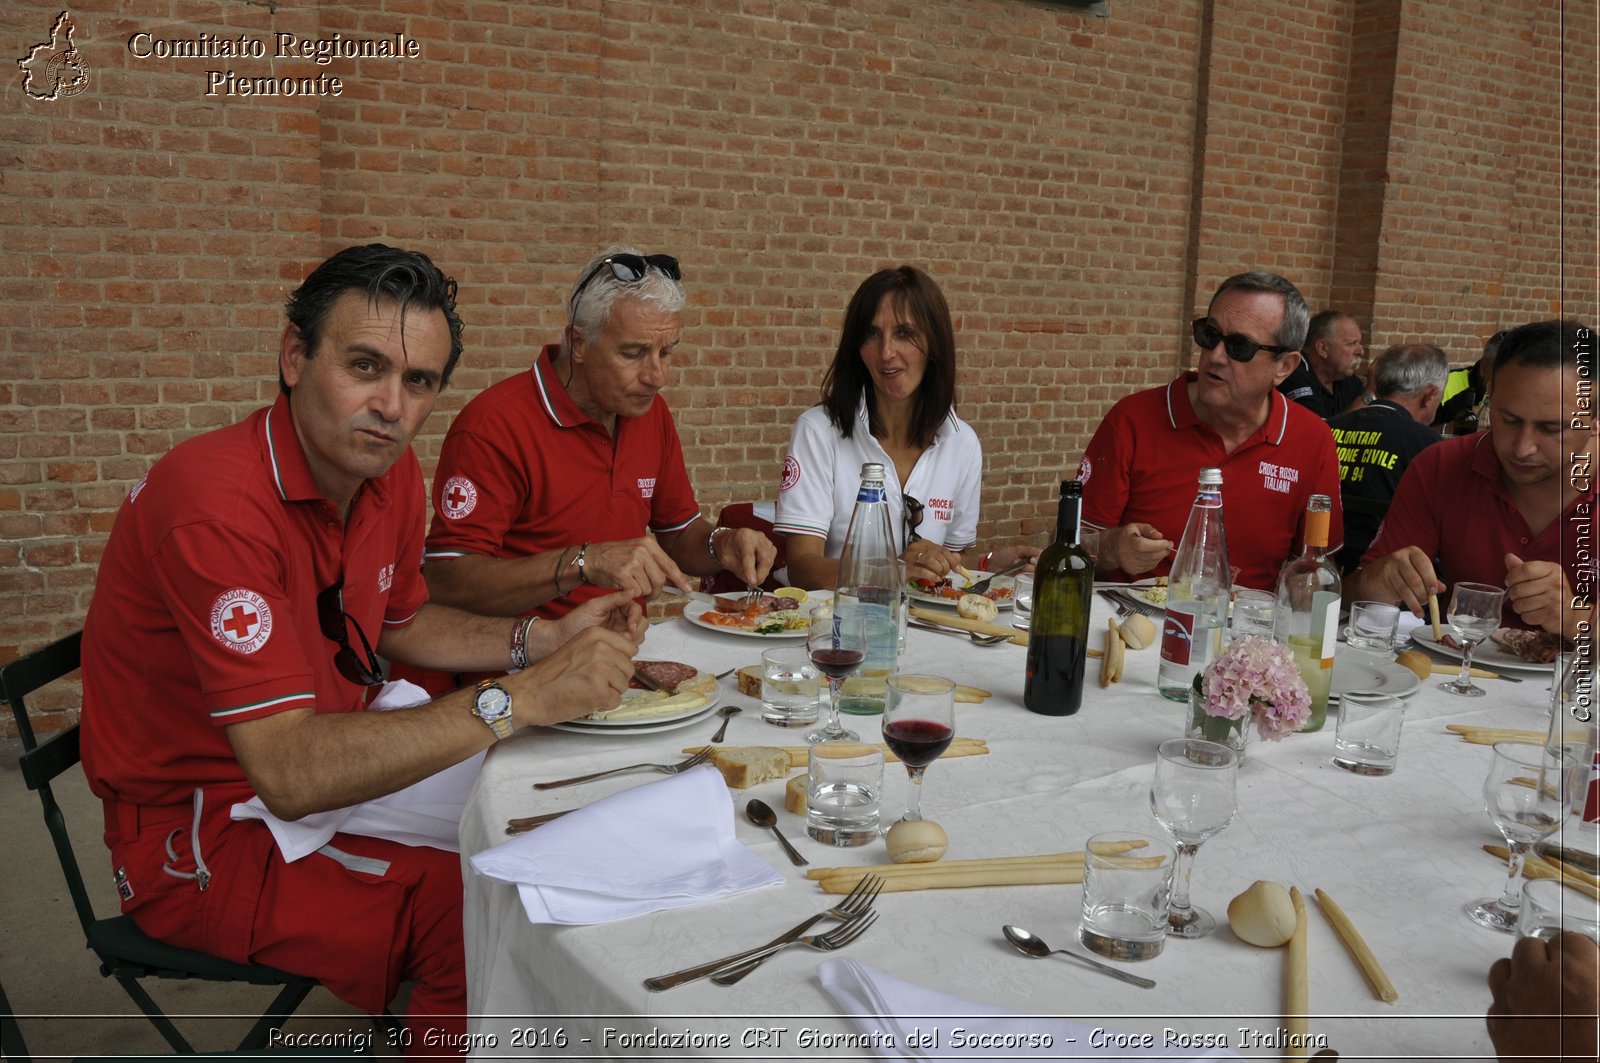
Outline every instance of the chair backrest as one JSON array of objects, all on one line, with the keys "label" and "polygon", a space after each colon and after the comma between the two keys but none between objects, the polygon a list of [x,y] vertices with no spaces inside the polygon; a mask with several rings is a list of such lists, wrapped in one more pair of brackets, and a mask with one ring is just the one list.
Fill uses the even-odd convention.
[{"label": "chair backrest", "polygon": [[56,850],[76,912],[87,937],[96,917],[76,858],[63,812],[50,789],[50,782],[80,762],[79,729],[76,725],[41,742],[37,741],[27,709],[26,698],[43,687],[78,670],[81,662],[81,630],[0,667],[0,697],[10,705],[25,750],[19,761],[25,785],[39,794],[44,820]]}]

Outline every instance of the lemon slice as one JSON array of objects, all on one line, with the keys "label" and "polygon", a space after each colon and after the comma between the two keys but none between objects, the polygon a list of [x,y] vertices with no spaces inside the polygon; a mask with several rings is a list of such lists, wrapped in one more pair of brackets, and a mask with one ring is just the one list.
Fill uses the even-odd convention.
[{"label": "lemon slice", "polygon": [[803,606],[808,601],[808,595],[806,591],[802,589],[794,587],[781,587],[772,592],[775,597],[790,598],[794,599],[799,605]]}]

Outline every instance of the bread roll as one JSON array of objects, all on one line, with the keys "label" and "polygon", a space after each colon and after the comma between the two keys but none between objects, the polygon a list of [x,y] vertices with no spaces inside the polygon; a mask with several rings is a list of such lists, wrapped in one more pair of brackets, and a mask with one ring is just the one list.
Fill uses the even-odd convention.
[{"label": "bread roll", "polygon": [[993,622],[998,618],[999,612],[998,607],[995,602],[981,595],[973,594],[965,594],[960,597],[957,604],[958,614],[965,618],[985,622]]},{"label": "bread roll", "polygon": [[1295,930],[1297,917],[1289,892],[1285,887],[1276,882],[1258,880],[1231,901],[1228,907],[1229,924],[1237,936],[1248,943],[1264,947],[1278,947],[1288,942]]},{"label": "bread roll", "polygon": [[1151,618],[1136,612],[1121,623],[1120,628],[1123,642],[1130,648],[1137,650],[1148,647],[1156,641],[1157,632]]},{"label": "bread roll", "polygon": [[945,832],[937,823],[927,820],[904,820],[893,824],[886,837],[886,844],[891,860],[895,863],[922,863],[936,861],[944,855],[948,846],[948,838]]},{"label": "bread roll", "polygon": [[712,754],[711,762],[723,775],[728,785],[733,788],[746,789],[767,781],[784,777],[789,772],[789,754],[782,748],[753,746],[719,749]]}]

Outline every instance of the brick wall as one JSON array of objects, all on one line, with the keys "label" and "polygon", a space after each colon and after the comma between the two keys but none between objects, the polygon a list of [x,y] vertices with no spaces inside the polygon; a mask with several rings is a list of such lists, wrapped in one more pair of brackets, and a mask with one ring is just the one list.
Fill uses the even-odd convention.
[{"label": "brick wall", "polygon": [[[72,98],[29,100],[12,66],[0,119],[0,360],[0,660],[79,624],[105,534],[128,485],[177,440],[227,422],[270,399],[282,297],[322,255],[351,242],[380,239],[425,250],[461,281],[467,348],[461,371],[417,447],[427,469],[459,405],[558,335],[575,268],[598,247],[622,239],[681,258],[691,292],[681,359],[669,391],[703,505],[772,495],[790,423],[813,400],[849,293],[869,271],[908,260],[943,283],[959,328],[961,409],[987,444],[984,538],[1045,533],[1055,487],[1111,401],[1190,362],[1185,323],[1222,275],[1258,265],[1296,278],[1314,306],[1344,299],[1372,324],[1375,343],[1413,334],[1442,340],[1461,362],[1492,326],[1566,310],[1594,319],[1594,0],[1508,7],[1497,0],[1120,0],[1106,20],[1023,0],[678,0],[531,2],[391,0],[339,4],[85,1],[70,8],[91,83]],[[413,37],[417,59],[135,58],[127,41],[139,31],[158,39],[250,38]],[[342,79],[339,97],[206,97],[206,71]],[[46,36],[61,7],[25,0],[0,13],[0,46],[16,58]]]}]

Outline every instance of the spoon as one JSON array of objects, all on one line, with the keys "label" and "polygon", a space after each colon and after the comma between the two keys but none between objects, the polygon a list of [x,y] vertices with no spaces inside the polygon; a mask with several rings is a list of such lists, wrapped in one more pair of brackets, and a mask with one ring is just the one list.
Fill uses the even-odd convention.
[{"label": "spoon", "polygon": [[758,827],[771,830],[785,849],[791,862],[797,866],[807,866],[808,862],[791,844],[782,834],[778,828],[775,812],[764,802],[758,799],[751,799],[746,807],[747,818]]},{"label": "spoon", "polygon": [[1156,984],[1153,980],[1134,975],[1065,949],[1052,949],[1042,940],[1021,927],[1007,924],[1003,928],[1003,933],[1012,946],[1024,954],[1034,958],[1042,958],[1054,954],[1060,954],[1099,971],[1129,983],[1145,988],[1153,988]]},{"label": "spoon", "polygon": [[743,712],[741,707],[730,705],[721,709],[722,723],[710,740],[713,744],[720,743],[724,740],[728,724],[732,717]]}]

